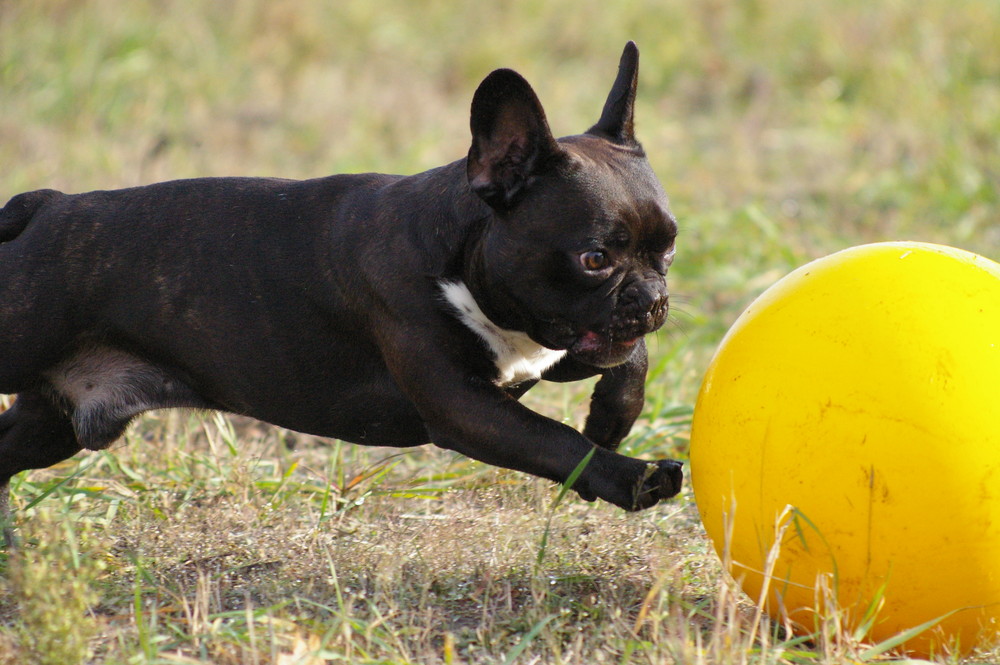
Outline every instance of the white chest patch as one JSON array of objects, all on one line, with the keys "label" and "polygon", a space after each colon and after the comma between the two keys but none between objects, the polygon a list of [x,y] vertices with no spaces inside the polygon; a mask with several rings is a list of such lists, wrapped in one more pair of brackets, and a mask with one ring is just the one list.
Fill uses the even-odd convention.
[{"label": "white chest patch", "polygon": [[483,313],[465,284],[461,282],[443,282],[440,285],[445,298],[455,309],[460,320],[483,340],[491,350],[499,375],[496,381],[497,385],[509,385],[528,380],[538,380],[543,372],[555,364],[565,355],[566,351],[549,349],[533,341],[526,333],[500,328]]}]

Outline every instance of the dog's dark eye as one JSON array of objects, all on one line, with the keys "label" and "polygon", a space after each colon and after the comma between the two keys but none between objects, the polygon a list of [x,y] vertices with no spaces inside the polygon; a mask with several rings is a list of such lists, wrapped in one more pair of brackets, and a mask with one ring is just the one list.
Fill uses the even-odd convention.
[{"label": "dog's dark eye", "polygon": [[605,251],[595,250],[583,252],[579,256],[580,262],[583,268],[590,272],[595,272],[605,269],[610,263],[610,259]]},{"label": "dog's dark eye", "polygon": [[669,250],[664,254],[663,259],[664,263],[666,267],[670,267],[674,260],[676,252],[676,247],[672,244]]}]

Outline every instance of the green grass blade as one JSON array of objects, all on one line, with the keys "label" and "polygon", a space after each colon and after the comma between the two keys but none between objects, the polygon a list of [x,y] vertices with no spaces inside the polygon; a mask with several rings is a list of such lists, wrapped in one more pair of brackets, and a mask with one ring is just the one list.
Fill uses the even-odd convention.
[{"label": "green grass blade", "polygon": [[503,665],[512,665],[516,660],[545,627],[549,623],[556,618],[556,615],[551,615],[538,622],[524,635],[520,641],[507,655],[503,662]]},{"label": "green grass blade", "polygon": [[71,480],[77,477],[96,463],[103,456],[99,455],[91,455],[87,460],[82,463],[69,475],[62,478],[57,482],[47,488],[40,494],[30,501],[22,510],[26,510],[32,508]]},{"label": "green grass blade", "polygon": [[877,657],[901,645],[937,625],[942,621],[957,613],[960,610],[954,610],[911,628],[903,631],[888,639],[881,642],[862,652],[861,656],[861,660],[869,660]]},{"label": "green grass blade", "polygon": [[564,483],[549,509],[545,529],[543,533],[536,559],[536,567],[541,565],[544,559],[551,527],[552,518],[557,508],[567,493],[572,487],[592,459],[597,449],[595,445],[578,464]]}]

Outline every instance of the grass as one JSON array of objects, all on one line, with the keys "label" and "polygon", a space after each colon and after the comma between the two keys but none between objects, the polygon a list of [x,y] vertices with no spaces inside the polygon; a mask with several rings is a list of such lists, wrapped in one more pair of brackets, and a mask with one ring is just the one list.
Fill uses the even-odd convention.
[{"label": "grass", "polygon": [[[220,3],[95,0],[0,0],[0,198],[44,186],[79,192],[204,174],[308,177],[343,171],[416,172],[460,157],[468,148],[468,103],[477,82],[493,67],[513,66],[535,84],[557,134],[577,133],[595,121],[624,41],[635,38],[642,52],[637,128],[683,227],[673,275],[673,320],[654,340],[647,408],[624,447],[633,455],[685,457],[692,404],[706,363],[725,330],[754,296],[791,268],[811,258],[860,242],[909,238],[950,244],[1000,258],[1000,6],[991,0],[733,2],[673,3],[643,0],[619,6],[593,0],[499,3],[242,0]],[[770,623],[722,572],[687,491],[677,501],[634,516],[559,494],[559,488],[429,448],[404,453],[327,442],[247,421],[184,413],[146,415],[111,452],[90,454],[15,478],[13,496],[25,548],[7,558],[0,602],[0,662],[210,663],[805,663],[878,662],[888,657],[833,621],[803,640]],[[533,408],[579,426],[588,385],[546,387],[525,397]],[[997,662],[997,651],[972,660]]]}]

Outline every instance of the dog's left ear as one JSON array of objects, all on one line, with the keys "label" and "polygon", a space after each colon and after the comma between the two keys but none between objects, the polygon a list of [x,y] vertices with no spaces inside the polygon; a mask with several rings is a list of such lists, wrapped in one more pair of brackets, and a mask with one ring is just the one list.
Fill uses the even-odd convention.
[{"label": "dog's left ear", "polygon": [[635,42],[629,41],[625,47],[620,60],[618,74],[604,106],[600,120],[586,133],[601,136],[621,145],[637,145],[634,135],[634,107],[638,78],[638,50]]},{"label": "dog's left ear", "polygon": [[476,91],[472,103],[470,124],[473,138],[467,161],[467,177],[472,190],[494,209],[501,212],[512,207],[532,176],[540,172],[557,156],[562,153],[550,130],[541,104],[528,82],[513,70],[499,69],[487,76]]}]

